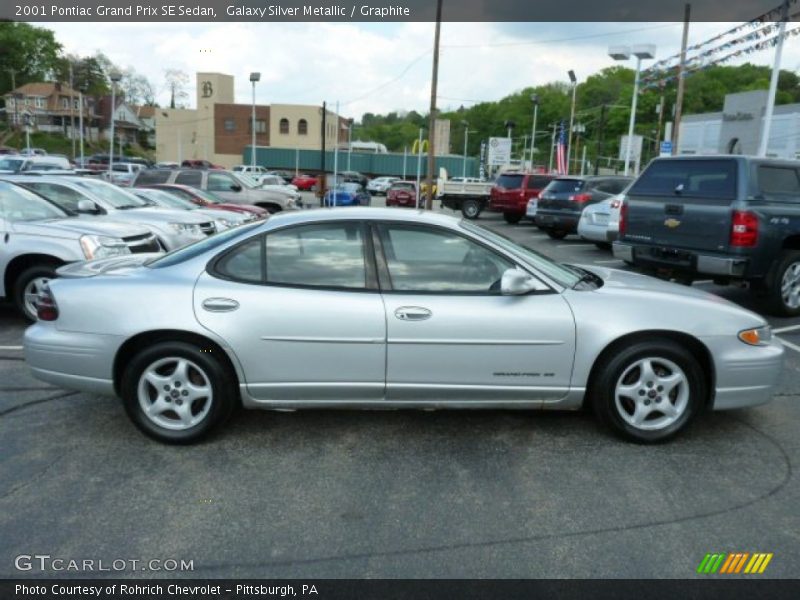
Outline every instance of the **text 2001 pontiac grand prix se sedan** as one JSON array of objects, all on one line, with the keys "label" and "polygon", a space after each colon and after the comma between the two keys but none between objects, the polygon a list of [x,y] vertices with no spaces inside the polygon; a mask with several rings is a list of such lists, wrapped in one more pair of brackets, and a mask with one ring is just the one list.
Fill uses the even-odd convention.
[{"label": "text 2001 pontiac grand prix se sedan", "polygon": [[615,432],[642,443],[663,440],[682,430],[703,408],[730,409],[767,403],[782,369],[783,350],[761,317],[710,294],[631,273],[597,267],[563,266],[478,226],[439,214],[353,207],[274,215],[269,221],[241,226],[165,255],[118,257],[63,267],[38,300],[39,321],[25,332],[25,356],[36,377],[66,388],[122,397],[131,420],[146,433],[165,442],[182,443],[198,440],[226,418],[240,401],[246,408],[472,408],[577,409],[588,403]]}]

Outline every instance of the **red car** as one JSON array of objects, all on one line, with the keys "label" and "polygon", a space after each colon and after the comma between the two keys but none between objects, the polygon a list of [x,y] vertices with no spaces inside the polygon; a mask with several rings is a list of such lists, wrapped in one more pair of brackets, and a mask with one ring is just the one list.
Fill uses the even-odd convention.
[{"label": "red car", "polygon": [[270,213],[265,209],[257,206],[246,204],[225,203],[215,196],[202,190],[187,185],[175,184],[154,184],[140,187],[159,189],[173,194],[179,197],[190,201],[199,206],[205,208],[225,210],[240,213],[253,215],[257,219],[265,219]]},{"label": "red car", "polygon": [[308,191],[317,185],[317,178],[307,174],[300,174],[292,179],[291,183],[296,186],[298,190]]},{"label": "red car", "polygon": [[416,183],[409,181],[399,181],[392,184],[387,191],[386,202],[386,206],[393,206],[416,207]]},{"label": "red car", "polygon": [[491,211],[503,213],[505,221],[511,224],[516,224],[525,216],[528,202],[532,198],[537,198],[543,189],[554,179],[554,175],[530,173],[504,173],[499,176],[490,192],[490,201],[487,208]]}]

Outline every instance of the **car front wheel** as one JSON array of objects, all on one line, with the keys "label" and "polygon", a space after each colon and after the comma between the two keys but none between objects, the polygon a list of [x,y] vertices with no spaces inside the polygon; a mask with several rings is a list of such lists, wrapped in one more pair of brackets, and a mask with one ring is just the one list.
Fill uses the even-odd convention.
[{"label": "car front wheel", "polygon": [[461,209],[462,215],[466,218],[472,220],[476,219],[480,216],[481,208],[480,203],[476,200],[465,200],[462,204]]},{"label": "car front wheel", "polygon": [[565,238],[567,236],[567,232],[563,230],[553,229],[545,229],[548,236],[552,239],[560,240]]},{"label": "car front wheel", "polygon": [[592,404],[598,417],[617,434],[634,442],[647,443],[660,442],[671,438],[687,426],[704,404],[707,394],[705,380],[697,360],[687,349],[669,339],[655,339],[636,343],[606,357],[596,368],[597,375],[590,390]]},{"label": "car front wheel", "polygon": [[198,347],[187,342],[160,342],[137,353],[125,369],[121,383],[121,393],[126,411],[136,426],[147,435],[162,442],[174,444],[185,444],[198,441],[229,417],[236,403],[236,385],[234,377],[210,349]]}]

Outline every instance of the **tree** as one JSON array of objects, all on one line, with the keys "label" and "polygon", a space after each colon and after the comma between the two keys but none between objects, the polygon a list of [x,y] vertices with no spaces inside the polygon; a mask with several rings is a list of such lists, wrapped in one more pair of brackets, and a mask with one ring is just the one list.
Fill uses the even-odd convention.
[{"label": "tree", "polygon": [[166,88],[170,93],[170,108],[176,108],[176,103],[186,99],[188,95],[184,88],[189,82],[189,76],[183,71],[179,69],[167,69],[163,72],[165,73]]},{"label": "tree", "polygon": [[110,93],[109,81],[101,63],[96,57],[82,57],[72,54],[59,56],[54,75],[57,80],[64,82],[70,82],[70,67],[72,67],[72,82],[74,88],[94,96],[101,96]]},{"label": "tree", "polygon": [[5,94],[12,89],[12,78],[17,87],[26,83],[45,80],[55,69],[61,46],[56,40],[52,31],[20,22],[0,21],[0,95]]}]

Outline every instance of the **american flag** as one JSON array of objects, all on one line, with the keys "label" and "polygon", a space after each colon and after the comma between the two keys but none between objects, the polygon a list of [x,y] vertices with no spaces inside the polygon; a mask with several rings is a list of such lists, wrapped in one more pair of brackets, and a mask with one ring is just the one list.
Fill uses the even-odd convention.
[{"label": "american flag", "polygon": [[556,172],[561,175],[567,174],[567,169],[566,148],[567,144],[565,124],[563,119],[560,124],[560,130],[558,136],[556,151],[557,159]]}]

